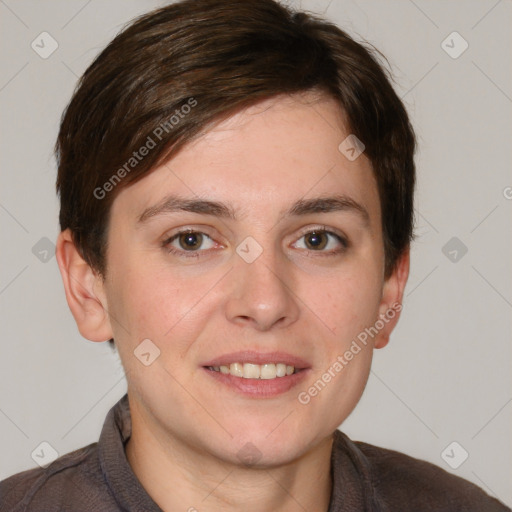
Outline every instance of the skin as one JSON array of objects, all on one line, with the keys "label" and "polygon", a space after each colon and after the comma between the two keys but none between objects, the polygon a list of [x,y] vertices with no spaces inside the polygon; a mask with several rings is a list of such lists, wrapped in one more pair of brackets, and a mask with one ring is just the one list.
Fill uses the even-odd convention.
[{"label": "skin", "polygon": [[[384,253],[378,192],[370,162],[364,154],[350,162],[337,148],[349,134],[342,110],[332,98],[310,94],[273,97],[220,122],[140,181],[122,190],[112,204],[105,281],[81,259],[66,230],[58,238],[57,257],[70,307],[82,336],[95,342],[114,338],[127,376],[133,431],[126,448],[127,459],[146,490],[163,510],[209,509],[258,511],[327,510],[332,487],[329,474],[333,432],[354,409],[366,385],[374,349],[385,346],[399,317],[398,312],[306,406],[297,401],[298,393],[308,389],[348,349],[356,336],[402,299],[409,269],[409,251],[404,252],[390,278],[384,280]],[[302,357],[312,366],[305,381],[285,393],[272,398],[245,397],[219,384],[201,368],[208,359],[239,350],[282,351]],[[153,216],[143,223],[136,222],[141,213],[169,194],[226,203],[236,214],[237,220],[182,211]],[[357,209],[282,216],[295,201],[337,195],[347,196],[367,210],[367,223]],[[170,253],[162,244],[183,227],[209,235],[192,257],[176,239],[169,245],[179,253]],[[160,349],[160,356],[149,366],[142,365],[132,352],[147,337]],[[246,263],[235,249],[249,235],[264,249],[254,262]],[[319,237],[329,245],[316,249],[305,234],[323,227],[349,239],[346,249],[334,236]],[[248,441],[256,447],[261,457],[252,467],[243,463],[236,454]]]}]

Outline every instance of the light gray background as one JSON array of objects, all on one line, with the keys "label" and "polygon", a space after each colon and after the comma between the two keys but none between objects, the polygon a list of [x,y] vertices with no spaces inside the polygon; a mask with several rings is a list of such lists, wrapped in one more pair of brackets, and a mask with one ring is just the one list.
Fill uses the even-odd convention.
[{"label": "light gray background", "polygon": [[[511,149],[511,1],[405,1],[360,0],[302,1],[302,7],[324,14],[357,38],[368,39],[389,58],[397,81],[397,90],[406,103],[419,137],[416,241],[413,246],[411,276],[407,287],[402,318],[387,348],[376,352],[373,370],[362,401],[342,428],[349,436],[425,459],[474,482],[508,504],[512,504],[511,469],[511,273]],[[0,302],[2,310],[0,417],[0,479],[36,465],[30,454],[42,441],[48,441],[61,455],[97,440],[107,411],[127,390],[120,362],[107,345],[81,339],[67,306],[55,257],[44,263],[31,250],[44,236],[54,242],[58,233],[58,203],[54,191],[56,171],[52,151],[60,116],[80,75],[95,56],[128,20],[165,2],[145,0],[72,1],[0,0],[1,76],[0,80],[2,185],[0,199],[1,245]],[[455,471],[441,458],[442,451],[455,440],[469,453],[469,458]],[[31,49],[31,43],[42,31],[48,31],[60,47],[45,60]],[[455,30],[470,44],[468,50],[453,60],[440,45]],[[468,253],[453,263],[441,250],[455,236],[468,247]]]}]

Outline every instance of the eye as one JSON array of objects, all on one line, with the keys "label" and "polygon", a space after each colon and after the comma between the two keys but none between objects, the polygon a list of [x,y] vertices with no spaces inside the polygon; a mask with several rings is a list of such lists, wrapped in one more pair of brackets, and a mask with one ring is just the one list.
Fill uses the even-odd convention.
[{"label": "eye", "polygon": [[200,232],[190,230],[186,230],[177,233],[162,243],[170,253],[191,252],[198,252],[201,250],[206,250],[214,247],[215,243],[207,234]]},{"label": "eye", "polygon": [[344,238],[337,234],[323,229],[315,229],[308,232],[301,236],[298,241],[293,244],[293,247],[310,251],[333,253],[337,253],[342,251],[348,247],[348,243]]}]

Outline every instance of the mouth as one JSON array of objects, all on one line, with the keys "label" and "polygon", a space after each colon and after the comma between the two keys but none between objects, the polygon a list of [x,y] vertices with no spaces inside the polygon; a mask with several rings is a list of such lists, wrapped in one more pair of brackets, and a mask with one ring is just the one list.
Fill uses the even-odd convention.
[{"label": "mouth", "polygon": [[254,397],[268,398],[286,392],[303,380],[311,368],[309,364],[300,358],[281,352],[268,353],[248,352],[238,352],[217,358],[208,362],[201,367],[220,384],[240,393]]},{"label": "mouth", "polygon": [[288,365],[285,363],[267,363],[261,364],[236,362],[229,365],[211,366],[206,367],[208,370],[222,373],[223,374],[245,379],[254,379],[269,380],[286,377],[299,372],[301,369],[296,368],[292,365]]}]

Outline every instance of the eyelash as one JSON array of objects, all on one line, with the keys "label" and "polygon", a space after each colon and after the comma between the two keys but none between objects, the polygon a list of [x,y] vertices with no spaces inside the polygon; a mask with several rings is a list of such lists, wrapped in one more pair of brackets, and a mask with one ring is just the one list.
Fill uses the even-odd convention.
[{"label": "eyelash", "polygon": [[[200,234],[213,241],[213,239],[207,234],[201,231],[189,229],[184,229],[177,232],[162,242],[162,247],[169,253],[179,257],[194,258],[204,257],[206,252],[211,249],[205,250],[187,251],[174,248],[171,244],[183,234]],[[326,257],[335,256],[346,251],[350,245],[347,239],[343,236],[331,230],[324,226],[320,227],[309,228],[300,235],[297,241],[309,234],[314,232],[329,235],[333,237],[340,243],[342,247],[335,250],[327,251],[318,250],[320,251],[305,249],[309,254],[314,253],[322,257]]]},{"label": "eyelash", "polygon": [[177,232],[169,238],[163,241],[162,245],[168,253],[175,255],[179,257],[192,258],[198,258],[204,256],[204,250],[189,251],[181,250],[175,248],[170,245],[173,241],[180,237],[180,235],[187,234],[201,234],[209,239],[213,241],[213,239],[207,234],[201,231],[190,229],[184,229]]},{"label": "eyelash", "polygon": [[322,233],[334,237],[341,246],[341,247],[334,250],[327,251],[319,250],[317,251],[308,249],[304,249],[308,255],[314,255],[322,257],[327,257],[336,256],[340,254],[345,252],[350,246],[348,239],[342,235],[335,232],[329,229],[325,226],[317,226],[312,228],[307,228],[307,230],[301,233],[297,241],[301,239],[307,235],[313,233]]}]

